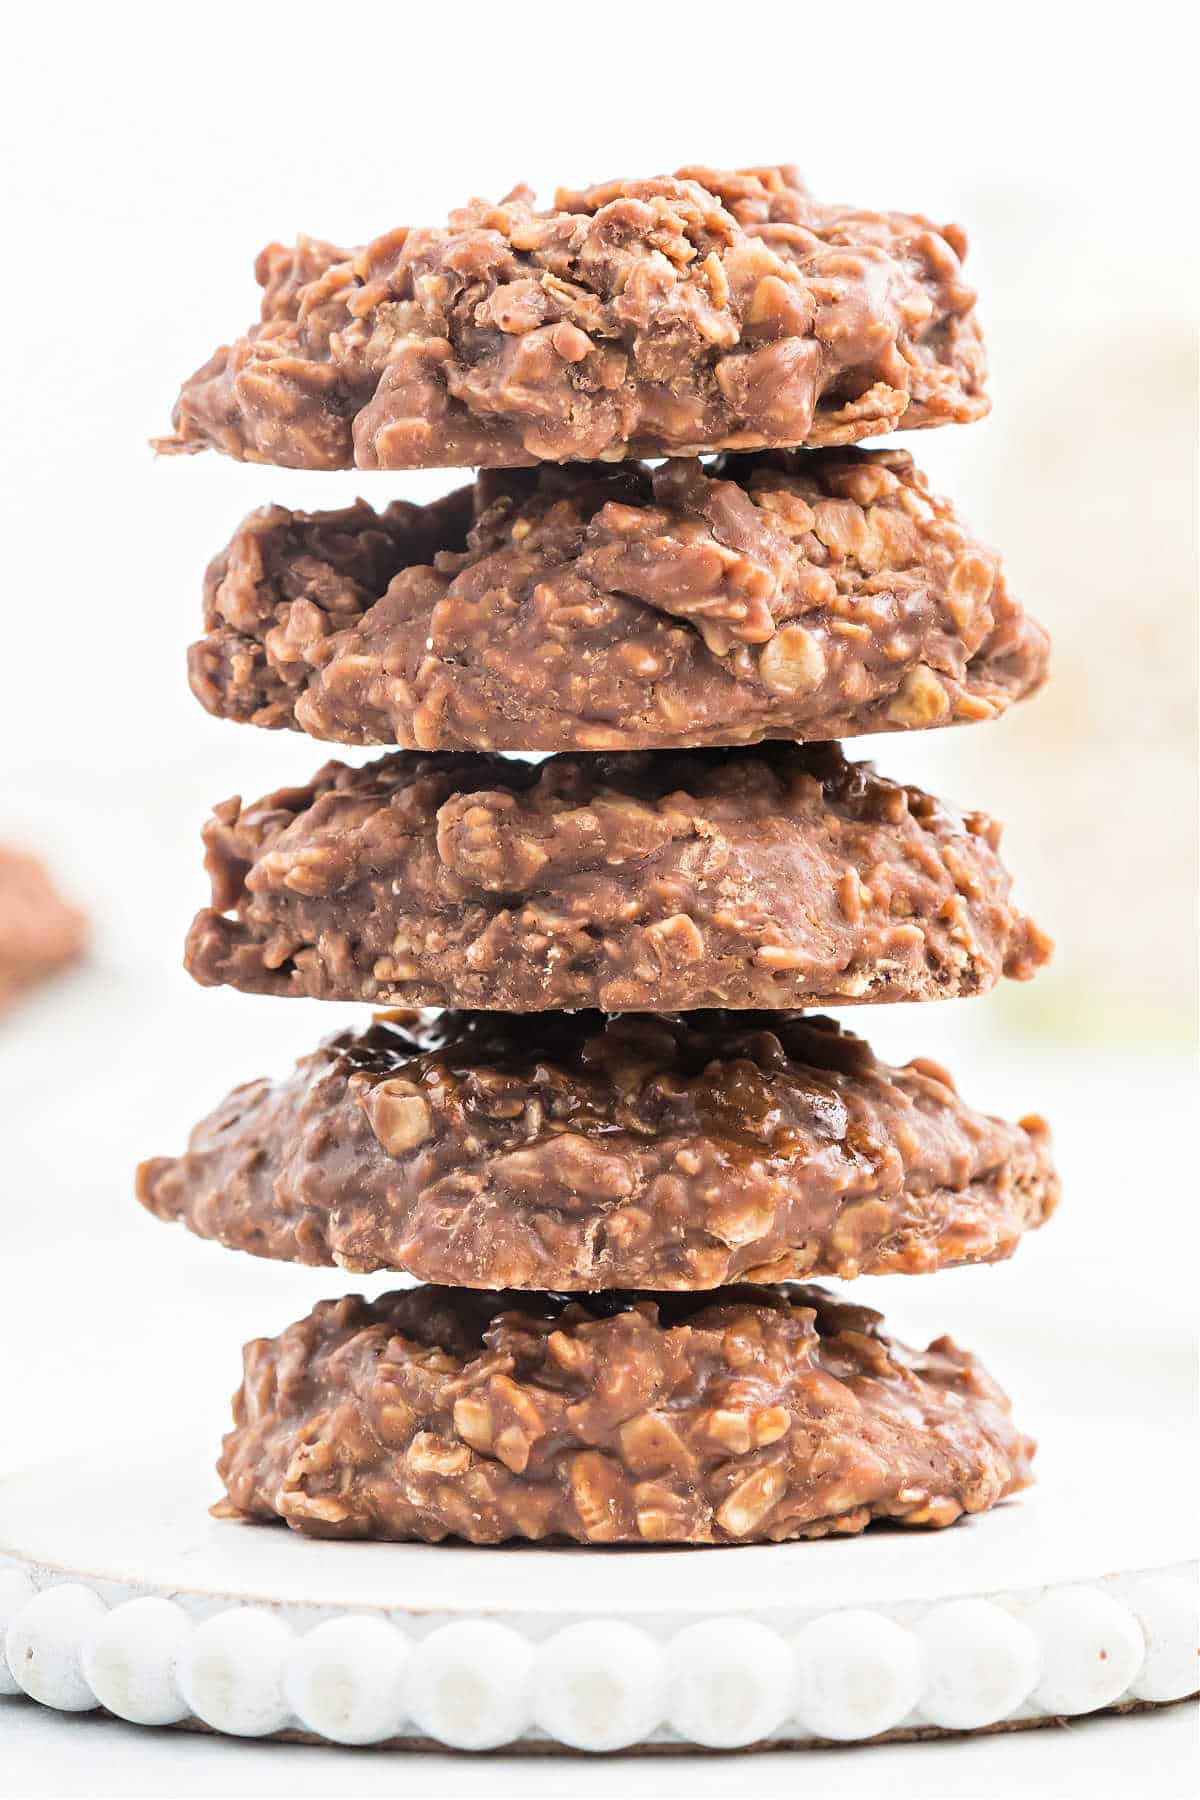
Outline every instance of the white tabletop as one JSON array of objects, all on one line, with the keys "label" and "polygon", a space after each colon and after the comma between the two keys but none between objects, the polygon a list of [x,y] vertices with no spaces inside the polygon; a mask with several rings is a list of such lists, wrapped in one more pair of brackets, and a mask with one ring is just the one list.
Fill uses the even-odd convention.
[{"label": "white tabletop", "polygon": [[572,1759],[418,1755],[233,1741],[170,1731],[143,1731],[97,1715],[47,1714],[31,1704],[0,1699],[0,1792],[14,1796],[154,1796],[287,1797],[405,1796],[407,1800],[484,1795],[502,1800],[562,1799],[601,1800],[640,1796],[820,1796],[820,1800],[877,1792],[891,1800],[1010,1800],[1017,1794],[1024,1800],[1184,1800],[1196,1790],[1196,1708],[1178,1705],[1153,1715],[1085,1720],[1034,1731],[873,1748],[741,1756]]}]

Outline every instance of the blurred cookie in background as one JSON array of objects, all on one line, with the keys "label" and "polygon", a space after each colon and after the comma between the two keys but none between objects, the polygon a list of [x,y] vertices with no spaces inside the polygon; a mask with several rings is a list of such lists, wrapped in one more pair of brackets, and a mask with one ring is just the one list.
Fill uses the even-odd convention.
[{"label": "blurred cookie in background", "polygon": [[89,935],[86,916],[62,897],[43,863],[35,855],[11,845],[0,843],[0,1012],[4,1011],[30,987],[83,955]]}]

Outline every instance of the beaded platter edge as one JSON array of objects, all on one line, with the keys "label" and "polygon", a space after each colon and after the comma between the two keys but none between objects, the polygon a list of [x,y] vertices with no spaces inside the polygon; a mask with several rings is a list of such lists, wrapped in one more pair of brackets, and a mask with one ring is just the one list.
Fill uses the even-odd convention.
[{"label": "beaded platter edge", "polygon": [[1186,1563],[1098,1580],[938,1601],[825,1611],[788,1633],[749,1614],[713,1616],[681,1627],[597,1615],[531,1629],[527,1619],[461,1616],[442,1623],[398,1607],[375,1617],[353,1609],[231,1604],[228,1596],[152,1594],[0,1556],[0,1694],[23,1695],[57,1711],[105,1711],[138,1725],[191,1727],[228,1735],[376,1746],[579,1751],[730,1749],[1005,1729],[1120,1707],[1168,1704],[1197,1693],[1197,1564]]}]

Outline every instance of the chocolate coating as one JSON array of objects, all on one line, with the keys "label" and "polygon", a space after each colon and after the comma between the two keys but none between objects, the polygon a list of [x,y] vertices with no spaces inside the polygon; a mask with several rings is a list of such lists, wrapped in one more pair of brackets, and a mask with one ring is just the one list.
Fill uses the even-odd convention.
[{"label": "chocolate coating", "polygon": [[248,807],[233,799],[218,808],[204,830],[213,904],[196,916],[185,959],[195,979],[254,992],[403,1005],[451,1005],[521,1012],[597,1006],[606,1011],[808,1006],[947,997],[987,991],[1003,974],[1026,979],[1047,959],[1049,943],[1009,901],[1010,880],[996,853],[999,828],[984,814],[959,815],[935,799],[846,761],[837,746],[775,744],[759,749],[559,756],[536,765],[486,755],[390,755],[355,770],[330,762],[306,788],[281,790]]},{"label": "chocolate coating", "polygon": [[449,1014],[378,1019],[366,1032],[335,1035],[280,1082],[260,1080],[238,1088],[194,1130],[186,1154],[141,1165],[137,1194],[149,1211],[238,1250],[363,1272],[404,1269],[421,1280],[482,1288],[683,1290],[796,1276],[915,1272],[1011,1255],[1023,1230],[1042,1224],[1059,1197],[1046,1128],[1038,1117],[1013,1125],[968,1108],[943,1070],[926,1061],[889,1069],[862,1041],[822,1018],[785,1014]]},{"label": "chocolate coating", "polygon": [[308,1318],[244,1350],[245,1375],[218,1468],[228,1493],[218,1516],[282,1520],[314,1536],[437,1541],[450,1534],[477,1543],[557,1537],[588,1543],[738,1543],[856,1533],[874,1519],[937,1527],[986,1508],[1030,1483],[1034,1444],[1012,1426],[1007,1399],[973,1358],[942,1337],[920,1354],[882,1336],[877,1313],[840,1303],[818,1288],[725,1289],[702,1297],[608,1294],[582,1303],[554,1295],[482,1293],[434,1287],[319,1304]]},{"label": "chocolate coating", "polygon": [[987,720],[1045,680],[1049,639],[1010,596],[994,557],[971,538],[902,451],[833,450],[673,461],[660,467],[581,465],[488,475],[426,508],[402,503],[304,515],[273,506],[250,516],[209,568],[205,585],[205,633],[188,657],[192,690],[212,714],[271,728],[295,727],[323,740],[429,749],[597,750],[732,744],[776,737],[813,740]]},{"label": "chocolate coating", "polygon": [[896,429],[975,419],[985,413],[984,362],[971,291],[961,278],[964,235],[921,217],[818,204],[787,167],[724,172],[692,167],[672,177],[610,182],[580,192],[560,191],[551,210],[537,211],[530,190],[519,187],[498,205],[474,200],[437,229],[396,229],[354,252],[311,239],[263,250],[255,269],[263,294],[260,323],[212,356],[183,386],[163,449],[172,453],[211,447],[244,460],[308,468],[485,467],[852,442]]}]

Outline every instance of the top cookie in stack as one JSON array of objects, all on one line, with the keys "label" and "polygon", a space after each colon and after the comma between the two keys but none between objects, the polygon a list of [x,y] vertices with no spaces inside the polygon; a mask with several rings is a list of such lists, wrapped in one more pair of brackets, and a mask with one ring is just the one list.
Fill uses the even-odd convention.
[{"label": "top cookie in stack", "polygon": [[673,176],[560,191],[547,211],[522,187],[498,205],[474,201],[437,229],[396,229],[354,252],[312,239],[264,250],[255,269],[264,293],[260,323],[212,357],[183,387],[166,451],[217,449],[244,460],[310,469],[482,467],[852,443],[888,431],[975,420],[988,410],[973,293],[961,280],[962,233],[923,218],[818,203],[790,168],[721,172],[690,166]]}]

